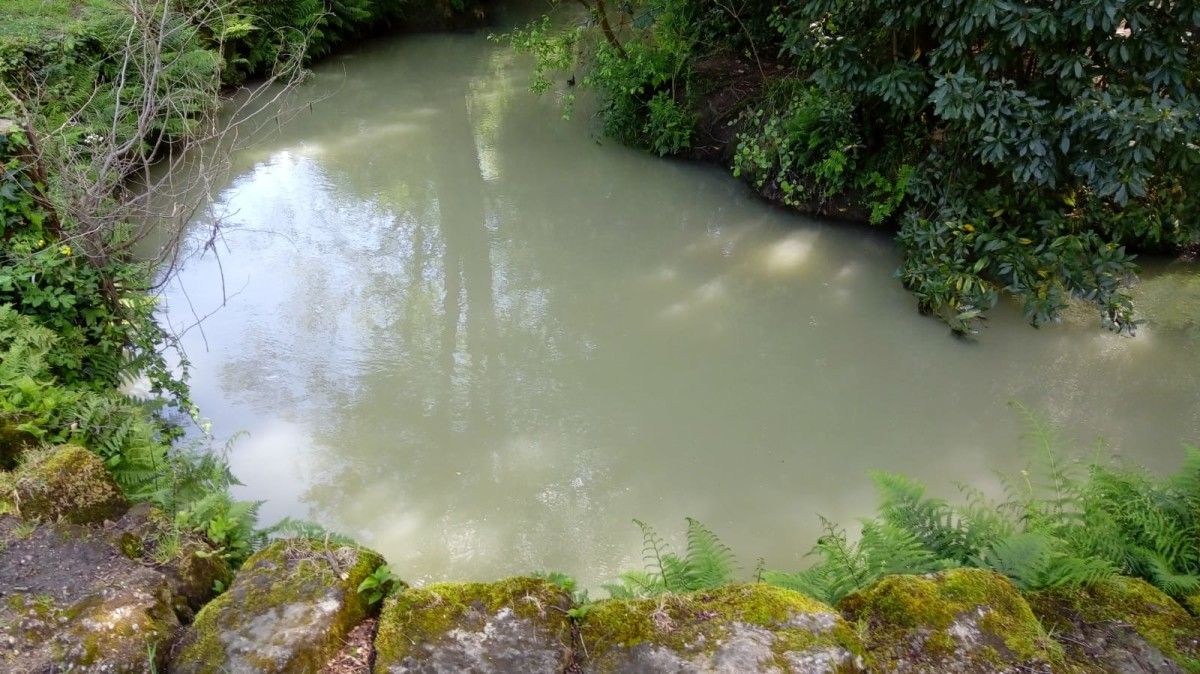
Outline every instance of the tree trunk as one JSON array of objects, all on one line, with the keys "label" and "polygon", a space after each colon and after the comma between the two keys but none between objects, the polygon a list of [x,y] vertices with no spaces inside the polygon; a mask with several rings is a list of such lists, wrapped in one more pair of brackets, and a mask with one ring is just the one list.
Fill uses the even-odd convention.
[{"label": "tree trunk", "polygon": [[617,38],[609,21],[605,0],[593,0],[593,3],[589,3],[588,0],[579,0],[580,3],[590,10],[600,27],[608,43],[617,51],[621,58],[627,58],[627,53]]}]

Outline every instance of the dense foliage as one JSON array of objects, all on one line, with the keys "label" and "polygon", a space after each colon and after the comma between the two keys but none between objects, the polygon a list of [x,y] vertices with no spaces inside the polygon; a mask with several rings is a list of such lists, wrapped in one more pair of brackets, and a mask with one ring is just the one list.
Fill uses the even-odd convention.
[{"label": "dense foliage", "polygon": [[225,21],[226,59],[230,81],[260,73],[287,59],[287,53],[301,50],[310,58],[320,58],[352,40],[401,22],[443,21],[467,9],[468,0],[293,0],[286,2],[267,0],[237,0],[229,3]]},{"label": "dense foliage", "polygon": [[[129,254],[134,222],[122,220],[122,202],[136,197],[125,183],[179,141],[200,133],[198,118],[216,109],[221,87],[269,72],[290,60],[324,55],[341,43],[410,12],[441,15],[463,7],[462,1],[323,0],[166,3],[113,0],[15,0],[0,7],[0,468],[10,468],[30,446],[70,442],[82,444],[99,454],[131,499],[153,502],[174,516],[178,528],[203,532],[231,562],[239,563],[268,532],[254,529],[256,504],[232,500],[227,488],[235,482],[218,448],[187,445],[177,419],[200,421],[186,390],[186,358],[167,359],[173,340],[154,320],[155,267]],[[149,378],[154,401],[146,403],[122,393],[122,386],[139,377]]]},{"label": "dense foliage", "polygon": [[[340,44],[394,20],[421,15],[439,20],[467,8],[463,0],[297,0],[290,2],[203,0],[197,3],[147,2],[140,0],[15,0],[0,7],[0,283],[0,468],[10,467],[29,446],[78,442],[99,454],[131,499],[153,502],[174,516],[177,528],[204,533],[230,562],[239,563],[271,532],[255,529],[257,504],[232,500],[227,489],[235,482],[218,448],[181,445],[182,431],[164,412],[200,422],[185,385],[187,361],[179,354],[172,368],[165,355],[174,343],[155,321],[154,276],[161,271],[129,254],[134,226],[121,206],[137,197],[126,185],[179,142],[206,133],[199,120],[214,114],[222,87],[326,54]],[[144,403],[121,392],[122,385],[138,377],[148,378],[155,401]],[[159,170],[174,171],[180,164],[165,161]]]},{"label": "dense foliage", "polygon": [[[29,179],[26,163],[13,156],[21,136],[9,136],[0,190],[0,236],[5,242],[0,258],[0,458],[4,468],[19,459],[22,449],[42,444],[79,443],[98,453],[130,498],[154,503],[175,517],[178,527],[204,532],[233,563],[249,554],[258,535],[253,530],[255,504],[233,501],[226,490],[234,481],[219,453],[172,446],[181,431],[160,415],[165,401],[187,406],[186,387],[167,366],[162,353],[167,339],[153,320],[153,301],[144,291],[149,268],[130,260],[112,261],[102,268],[76,254],[45,227],[48,215],[31,198],[42,187]],[[159,402],[140,402],[118,391],[122,383],[138,374],[151,377],[168,397]]]},{"label": "dense foliage", "polygon": [[[700,153],[706,143],[731,144],[733,169],[769,197],[806,210],[847,214],[895,226],[905,257],[899,275],[925,311],[938,313],[957,330],[968,330],[1006,292],[1017,296],[1034,325],[1054,319],[1072,296],[1096,304],[1107,327],[1134,330],[1131,302],[1123,289],[1135,269],[1132,251],[1176,251],[1200,244],[1200,226],[1194,217],[1200,196],[1200,101],[1198,97],[1200,5],[1191,0],[1160,3],[1135,0],[1013,3],[1006,0],[967,0],[949,3],[828,0],[778,3],[644,0],[606,9],[623,29],[616,41],[583,35],[570,44],[588,83],[600,93],[604,129],[616,138],[666,154]],[[541,43],[520,32],[513,44],[542,57]],[[721,136],[730,124],[740,130],[731,142]],[[561,48],[551,62],[563,64]]]}]

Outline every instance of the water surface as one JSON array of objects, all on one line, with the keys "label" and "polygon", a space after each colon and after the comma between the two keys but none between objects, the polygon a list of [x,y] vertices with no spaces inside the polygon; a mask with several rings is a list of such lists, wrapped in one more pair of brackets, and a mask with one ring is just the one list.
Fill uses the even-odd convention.
[{"label": "water surface", "polygon": [[190,258],[167,294],[165,316],[178,328],[227,304],[184,336],[196,402],[222,435],[245,430],[230,456],[244,497],[266,500],[265,521],[288,515],[312,519],[378,548],[407,580],[487,579],[539,569],[567,569],[589,585],[642,563],[634,516],[675,532],[689,515],[708,523],[752,566],[758,556],[776,568],[795,568],[815,537],[818,513],[847,522],[869,513],[873,500],[867,473],[876,469],[906,472],[945,492],[954,480],[995,488],[992,471],[1018,469],[1021,423],[1006,403],[1018,399],[1044,414],[1082,444],[1101,437],[1117,452],[1160,471],[1176,465],[1185,442],[1200,439],[1200,361],[1194,336],[1150,329],[1132,340],[1098,330],[1093,318],[1035,331],[1009,306],[997,311],[978,341],[955,340],[939,322],[918,316],[913,299],[893,277],[897,255],[887,234],[799,217],[761,203],[720,169],[658,159],[595,139],[585,114],[564,123],[553,100],[527,94],[527,65],[480,35],[399,36],[322,63],[300,93],[317,101],[274,135],[237,156],[231,179],[201,223],[222,217],[225,234],[213,253],[189,243]]}]

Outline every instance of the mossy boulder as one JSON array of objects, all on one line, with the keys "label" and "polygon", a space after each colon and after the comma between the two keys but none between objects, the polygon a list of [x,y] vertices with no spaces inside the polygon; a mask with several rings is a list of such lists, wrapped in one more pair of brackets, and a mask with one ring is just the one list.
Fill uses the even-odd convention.
[{"label": "mossy boulder", "polygon": [[839,606],[846,618],[857,623],[864,640],[874,672],[1047,672],[1063,660],[1060,649],[1045,633],[1029,606],[1008,579],[993,572],[975,569],[956,569],[926,576],[904,575],[890,576],[865,589],[843,599]]},{"label": "mossy boulder", "polygon": [[125,557],[93,528],[62,523],[34,523],[0,515],[0,671],[25,672],[75,671],[80,672],[144,672],[152,665],[162,665],[181,623],[173,609],[174,599],[170,584],[164,575]]},{"label": "mossy boulder", "polygon": [[1069,661],[1084,671],[1129,674],[1161,672],[1200,672],[1200,621],[1168,596],[1139,578],[1116,577],[1082,587],[1063,588],[1028,594],[1027,599],[1034,612],[1062,645]]},{"label": "mossy boulder", "polygon": [[9,510],[29,519],[60,520],[78,524],[92,523],[117,519],[128,507],[128,503],[119,487],[99,457],[85,448],[77,445],[66,445],[26,453],[20,466],[7,480],[8,492],[4,497],[10,504]]},{"label": "mossy boulder", "polygon": [[351,630],[368,615],[370,608],[365,597],[357,592],[358,585],[384,562],[379,554],[364,548],[304,539],[287,539],[274,542],[247,560],[226,592],[205,606],[182,637],[172,657],[171,671],[186,674],[215,672],[268,674],[317,671],[336,653]]},{"label": "mossy boulder", "polygon": [[111,585],[73,605],[65,612],[66,622],[56,638],[62,650],[62,663],[70,663],[74,667],[64,667],[67,671],[126,672],[145,672],[152,661],[157,668],[165,665],[170,643],[181,626],[173,606],[173,591],[165,577],[146,568],[140,568],[124,578],[120,585]]},{"label": "mossy boulder", "polygon": [[469,671],[478,674],[517,672],[563,672],[572,662],[572,632],[569,617],[570,597],[558,587],[544,580],[532,578],[512,578],[494,583],[438,584],[423,588],[407,588],[387,599],[381,615],[375,641],[376,655],[374,671],[383,674],[420,673],[435,674]]},{"label": "mossy boulder", "polygon": [[635,600],[605,600],[592,605],[580,623],[579,634],[587,672],[619,673],[652,672],[788,672],[809,674],[865,671],[864,648],[852,629],[833,608],[796,592],[763,584],[734,585],[710,591]]},{"label": "mossy boulder", "polygon": [[116,522],[105,529],[115,545],[129,558],[138,560],[162,573],[170,582],[178,604],[176,612],[188,619],[213,596],[216,582],[227,587],[232,579],[232,572],[228,564],[208,542],[194,532],[181,530],[160,510],[148,504],[136,504]]}]

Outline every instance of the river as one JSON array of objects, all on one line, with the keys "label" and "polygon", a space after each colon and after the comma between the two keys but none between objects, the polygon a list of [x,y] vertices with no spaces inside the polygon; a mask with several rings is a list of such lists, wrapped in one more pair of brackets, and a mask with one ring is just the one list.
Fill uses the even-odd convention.
[{"label": "river", "polygon": [[707,523],[738,553],[748,574],[759,557],[771,568],[796,569],[819,531],[818,514],[850,524],[873,507],[870,470],[899,471],[927,481],[936,493],[951,494],[956,480],[997,492],[996,469],[1012,475],[1022,464],[1022,417],[1009,403],[1019,401],[1061,428],[1065,445],[1109,451],[1158,471],[1177,465],[1187,441],[1200,441],[1200,341],[1193,333],[1147,328],[1134,339],[1107,333],[1086,313],[1059,325],[1033,330],[1009,304],[996,310],[976,340],[957,339],[939,322],[922,316],[893,275],[899,259],[888,235],[868,228],[809,219],[768,206],[718,167],[666,161],[598,139],[587,113],[564,122],[554,99],[528,93],[528,64],[479,33],[405,36],[377,41],[319,64],[299,95],[314,102],[274,134],[237,153],[229,180],[196,227],[220,216],[225,224],[215,255],[189,240],[184,266],[164,295],[163,317],[178,329],[218,310],[184,335],[195,400],[222,439],[244,430],[230,452],[240,497],[263,500],[264,523],[289,515],[313,520],[382,551],[409,582],[492,578],[538,570],[566,570],[591,587],[641,563],[640,517],[675,541],[687,515]]}]

